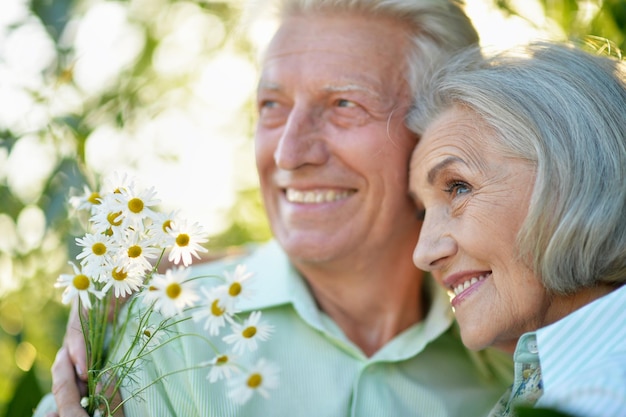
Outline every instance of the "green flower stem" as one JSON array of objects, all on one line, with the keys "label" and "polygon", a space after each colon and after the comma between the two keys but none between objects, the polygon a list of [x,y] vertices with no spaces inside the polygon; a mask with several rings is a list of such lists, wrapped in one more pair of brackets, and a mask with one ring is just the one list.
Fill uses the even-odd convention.
[{"label": "green flower stem", "polygon": [[153,385],[170,376],[178,373],[183,372],[199,369],[209,366],[207,363],[203,365],[199,365],[185,368],[168,373],[160,376],[144,387],[141,388],[134,392],[127,398],[123,400],[112,410],[112,414],[116,413],[125,403],[134,397],[147,389]]},{"label": "green flower stem", "polygon": [[[137,305],[140,299],[134,294],[127,303],[114,297],[112,292],[108,292],[102,300],[93,300],[93,308],[87,312],[87,317],[81,316],[81,325],[85,339],[89,366],[88,379],[89,396],[90,400],[87,412],[91,414],[98,408],[104,407],[108,415],[113,415],[128,399],[124,400],[111,411],[111,405],[122,384],[132,377],[132,372],[138,362],[160,348],[182,337],[197,337],[206,343],[216,355],[220,353],[216,346],[209,338],[197,333],[189,333],[175,334],[149,350],[148,345],[152,338],[190,319],[190,316],[179,318],[170,317],[159,322],[147,342],[143,343],[143,329],[149,326],[154,309],[154,304],[144,309]],[[128,348],[116,363],[111,363],[110,358],[118,357],[132,317],[139,317],[137,328]],[[158,378],[145,387],[139,389],[130,396],[132,398],[168,375],[188,370],[204,368],[207,364],[178,370]],[[224,281],[223,277],[216,275],[202,275],[187,279],[190,281],[209,278]],[[147,281],[157,269],[158,263],[146,277]],[[185,308],[186,313],[197,307]],[[107,334],[110,328],[111,333],[108,339]]]}]

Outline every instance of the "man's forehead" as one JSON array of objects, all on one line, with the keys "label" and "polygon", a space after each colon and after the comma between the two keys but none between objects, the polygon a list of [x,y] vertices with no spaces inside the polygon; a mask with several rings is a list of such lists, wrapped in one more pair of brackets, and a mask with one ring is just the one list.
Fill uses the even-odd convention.
[{"label": "man's forehead", "polygon": [[264,53],[265,60],[272,56],[276,58],[286,54],[291,55],[301,53],[318,53],[342,51],[346,54],[359,55],[376,53],[383,58],[390,55],[403,54],[409,38],[409,33],[404,21],[380,16],[356,14],[335,14],[331,15],[318,13],[304,16],[300,15],[286,17],[279,26]]},{"label": "man's forehead", "polygon": [[390,62],[380,63],[372,62],[373,58],[369,58],[344,54],[301,54],[299,55],[286,55],[280,58],[271,58],[263,62],[258,87],[269,90],[280,90],[296,84],[331,93],[338,92],[356,92],[380,95],[391,89],[395,90],[393,83],[405,81],[401,70],[405,68],[403,60],[398,63]]}]

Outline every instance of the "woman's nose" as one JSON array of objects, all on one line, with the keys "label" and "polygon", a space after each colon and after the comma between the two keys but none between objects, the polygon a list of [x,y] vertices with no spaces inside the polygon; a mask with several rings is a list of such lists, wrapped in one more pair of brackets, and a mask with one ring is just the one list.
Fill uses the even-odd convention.
[{"label": "woman's nose", "polygon": [[438,214],[436,210],[429,210],[426,214],[415,249],[413,253],[413,262],[419,269],[427,271],[433,271],[441,268],[445,265],[446,261],[456,254],[458,248],[455,240],[450,231],[450,221],[444,216]]}]

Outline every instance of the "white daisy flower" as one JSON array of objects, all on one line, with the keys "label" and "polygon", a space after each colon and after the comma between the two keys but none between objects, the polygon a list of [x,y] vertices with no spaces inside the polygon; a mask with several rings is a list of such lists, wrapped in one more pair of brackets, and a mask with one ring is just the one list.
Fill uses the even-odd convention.
[{"label": "white daisy flower", "polygon": [[143,283],[144,275],[144,271],[138,268],[134,268],[130,266],[122,264],[118,262],[109,270],[107,275],[103,277],[101,276],[100,280],[105,283],[103,289],[105,293],[111,288],[113,288],[115,297],[118,298],[123,297],[139,290]]},{"label": "white daisy flower", "polygon": [[212,367],[206,378],[211,382],[209,383],[213,383],[223,379],[230,379],[232,375],[239,373],[240,371],[239,367],[236,363],[237,356],[231,355],[227,355],[218,355],[210,361],[203,364],[203,365]]},{"label": "white daisy flower", "polygon": [[225,326],[227,321],[234,324],[233,315],[237,312],[224,302],[227,297],[227,288],[224,286],[220,286],[209,289],[200,288],[204,296],[202,298],[206,303],[204,307],[194,313],[192,317],[195,322],[206,319],[204,329],[208,331],[209,335],[214,336],[218,335],[221,328]]},{"label": "white daisy flower", "polygon": [[199,244],[206,242],[205,234],[201,226],[197,222],[190,226],[184,220],[175,222],[170,229],[168,245],[172,246],[168,259],[176,264],[180,263],[181,258],[184,266],[189,266],[192,262],[192,255],[198,259],[201,259],[196,252],[207,252],[207,249]]},{"label": "white daisy flower", "polygon": [[65,288],[65,289],[62,295],[62,304],[68,304],[73,301],[76,297],[79,297],[82,304],[84,306],[89,310],[92,306],[89,294],[93,294],[96,298],[101,299],[104,295],[102,292],[96,289],[91,278],[81,272],[77,266],[73,262],[68,263],[73,267],[74,274],[61,274],[54,286],[57,288]]},{"label": "white daisy flower", "polygon": [[148,189],[138,190],[133,185],[120,190],[120,194],[115,194],[117,203],[113,206],[114,210],[122,212],[125,227],[142,228],[144,219],[151,219],[155,217],[155,213],[152,208],[161,202],[156,197],[156,192],[153,186]]},{"label": "white daisy flower", "polygon": [[245,265],[240,264],[236,266],[235,270],[232,274],[228,271],[223,272],[226,282],[226,289],[227,287],[225,302],[229,309],[233,310],[237,300],[241,298],[249,298],[253,295],[253,291],[250,288],[249,281],[253,274],[247,271]]},{"label": "white daisy flower", "polygon": [[117,249],[112,239],[108,236],[104,234],[99,233],[97,234],[87,234],[82,238],[76,238],[77,245],[83,247],[81,253],[75,258],[81,262],[83,272],[88,275],[97,277],[100,273],[100,269],[104,268],[112,262],[113,255]]},{"label": "white daisy flower", "polygon": [[173,224],[179,220],[179,211],[178,210],[168,213],[162,213],[158,212],[152,220],[152,223],[147,226],[148,233],[154,240],[156,245],[161,246],[159,247],[167,246],[169,241],[171,241],[170,232]]},{"label": "white daisy flower", "polygon": [[93,211],[97,206],[101,204],[102,195],[97,191],[92,191],[88,186],[84,186],[82,196],[74,196],[70,198],[70,204],[74,209],[79,210],[84,210],[93,213]]},{"label": "white daisy flower", "polygon": [[261,316],[261,311],[255,311],[246,319],[242,325],[235,323],[232,326],[233,333],[224,337],[223,336],[223,341],[229,344],[233,344],[233,353],[242,354],[248,351],[252,352],[258,348],[258,344],[257,341],[263,341],[268,340],[273,330],[273,326],[262,322],[260,322]]},{"label": "white daisy flower", "polygon": [[153,266],[150,260],[156,260],[161,252],[160,248],[153,246],[154,241],[145,237],[143,233],[129,229],[121,243],[117,254],[117,258],[119,261],[132,267],[137,267],[145,271],[151,270]]},{"label": "white daisy flower", "polygon": [[102,194],[113,193],[111,194],[119,193],[123,190],[130,188],[134,186],[135,179],[129,176],[127,173],[121,174],[118,172],[114,172],[103,179]]},{"label": "white daisy flower", "polygon": [[165,274],[154,274],[148,286],[148,290],[144,292],[144,298],[143,302],[148,305],[154,304],[154,309],[165,317],[171,317],[182,312],[185,307],[193,305],[199,298],[195,290],[193,281],[186,281],[189,271],[181,267],[175,270],[167,270]]},{"label": "white daisy flower", "polygon": [[265,398],[269,398],[269,390],[277,388],[279,384],[279,371],[278,367],[262,358],[247,372],[241,375],[228,380],[229,391],[228,395],[235,403],[242,404],[247,403],[256,392]]},{"label": "white daisy flower", "polygon": [[119,208],[116,195],[112,194],[104,194],[101,198],[101,204],[94,208],[92,217],[90,219],[94,232],[105,234],[109,236],[120,234],[123,228],[124,218],[123,212]]}]

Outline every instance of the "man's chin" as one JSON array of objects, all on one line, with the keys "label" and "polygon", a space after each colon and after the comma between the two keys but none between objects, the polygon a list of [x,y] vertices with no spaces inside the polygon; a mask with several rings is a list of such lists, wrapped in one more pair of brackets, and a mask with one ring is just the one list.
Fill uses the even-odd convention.
[{"label": "man's chin", "polygon": [[295,263],[310,264],[322,264],[334,261],[342,251],[330,244],[331,239],[322,237],[309,237],[305,239],[302,235],[296,238],[292,236],[287,238],[285,237],[281,238],[277,237],[277,241],[285,251],[290,259]]}]

